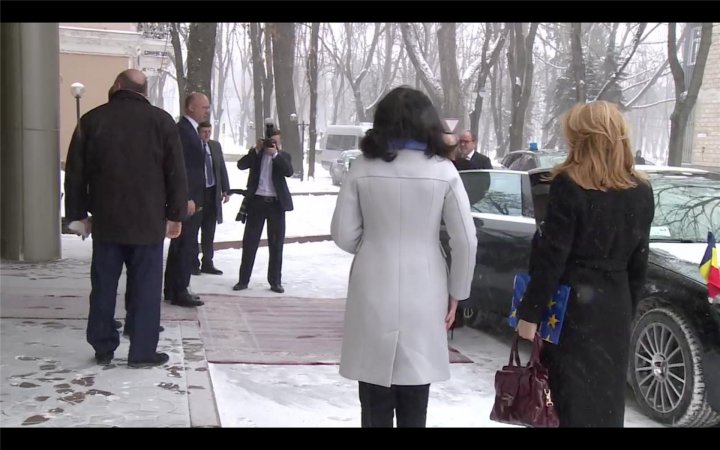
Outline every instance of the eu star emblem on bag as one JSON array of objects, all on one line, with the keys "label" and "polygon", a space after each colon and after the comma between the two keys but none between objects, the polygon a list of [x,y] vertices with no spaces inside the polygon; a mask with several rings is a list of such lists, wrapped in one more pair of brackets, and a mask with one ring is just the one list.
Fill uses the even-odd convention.
[{"label": "eu star emblem on bag", "polygon": [[[549,300],[538,331],[544,340],[553,344],[558,344],[570,294],[570,287],[566,285],[560,285],[553,295]],[[514,279],[514,285],[513,296],[510,315],[508,319],[508,323],[514,330],[518,323],[517,310],[521,302],[530,281],[530,276],[526,273],[522,272],[518,272]]]}]

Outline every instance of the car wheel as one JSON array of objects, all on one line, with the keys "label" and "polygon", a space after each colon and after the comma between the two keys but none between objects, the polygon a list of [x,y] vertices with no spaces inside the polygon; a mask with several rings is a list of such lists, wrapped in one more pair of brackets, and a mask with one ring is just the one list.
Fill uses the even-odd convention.
[{"label": "car wheel", "polygon": [[720,423],[720,416],[713,411],[705,399],[705,388],[701,362],[702,348],[689,321],[680,313],[668,307],[660,306],[646,311],[636,322],[633,328],[630,351],[629,380],[639,406],[646,415],[662,423],[677,426],[708,426]]}]

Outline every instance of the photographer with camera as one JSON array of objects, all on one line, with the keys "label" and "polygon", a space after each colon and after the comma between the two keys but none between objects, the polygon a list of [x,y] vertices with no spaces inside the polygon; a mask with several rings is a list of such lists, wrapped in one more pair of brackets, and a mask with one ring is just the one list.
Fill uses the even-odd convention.
[{"label": "photographer with camera", "polygon": [[285,178],[293,176],[291,156],[281,150],[280,130],[276,128],[270,119],[266,119],[265,139],[259,139],[254,147],[237,162],[240,170],[250,169],[247,187],[246,217],[242,252],[242,260],[239,272],[239,281],[232,289],[237,291],[247,289],[250,279],[262,231],[266,220],[269,251],[268,280],[271,291],[279,293],[285,292],[281,282],[282,254],[285,235],[285,212],[293,209],[292,199]]}]

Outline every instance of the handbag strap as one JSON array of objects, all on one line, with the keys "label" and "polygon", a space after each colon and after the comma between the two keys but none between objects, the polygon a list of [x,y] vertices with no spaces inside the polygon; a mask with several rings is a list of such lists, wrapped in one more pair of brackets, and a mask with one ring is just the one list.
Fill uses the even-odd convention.
[{"label": "handbag strap", "polygon": [[539,333],[536,333],[533,342],[533,346],[531,354],[530,359],[527,365],[529,367],[532,365],[540,365],[540,355],[544,344],[542,339]]},{"label": "handbag strap", "polygon": [[[515,365],[516,366],[521,366],[518,349],[519,336],[516,332],[515,336],[511,349],[508,365],[511,366]],[[515,363],[514,365],[513,363],[513,359]]]}]

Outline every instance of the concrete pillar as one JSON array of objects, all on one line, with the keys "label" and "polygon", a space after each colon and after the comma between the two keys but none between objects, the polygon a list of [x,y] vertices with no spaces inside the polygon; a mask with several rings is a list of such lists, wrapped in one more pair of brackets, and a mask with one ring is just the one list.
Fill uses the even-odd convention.
[{"label": "concrete pillar", "polygon": [[57,23],[2,23],[0,39],[0,121],[2,132],[0,140],[0,177],[1,181],[0,210],[1,224],[0,252],[3,259],[37,262],[60,258],[60,168],[59,145],[59,32]]}]

